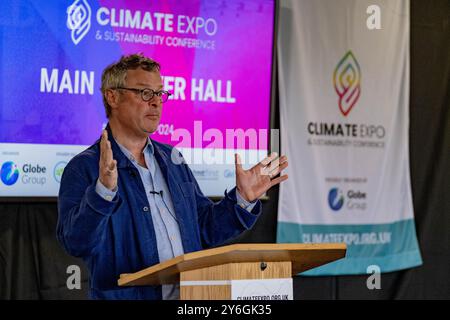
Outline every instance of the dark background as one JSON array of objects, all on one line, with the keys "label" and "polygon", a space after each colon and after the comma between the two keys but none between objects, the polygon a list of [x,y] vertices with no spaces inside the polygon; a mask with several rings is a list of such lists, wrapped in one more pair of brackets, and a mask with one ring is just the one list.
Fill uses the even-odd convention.
[{"label": "dark background", "polygon": [[[410,159],[412,190],[417,233],[423,260],[423,266],[407,270],[382,274],[380,290],[368,290],[366,286],[367,276],[294,277],[294,299],[450,299],[450,110],[450,0],[411,0],[411,74],[410,97]],[[82,261],[67,255],[56,241],[57,202],[2,202],[0,206],[0,299],[87,299],[87,272]],[[240,236],[235,242],[251,242],[268,243],[275,242],[277,217],[278,191],[277,186],[268,192],[269,200],[264,203],[263,214],[253,229]],[[66,286],[67,267],[74,264],[82,266],[82,290],[68,290]],[[276,129],[279,125],[278,103],[274,104],[272,124]]]}]

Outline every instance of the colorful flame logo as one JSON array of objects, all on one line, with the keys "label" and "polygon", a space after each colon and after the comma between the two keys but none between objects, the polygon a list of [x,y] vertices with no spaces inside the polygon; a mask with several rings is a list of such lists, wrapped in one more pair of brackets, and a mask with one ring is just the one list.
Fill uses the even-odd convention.
[{"label": "colorful flame logo", "polygon": [[339,62],[335,69],[333,77],[334,87],[339,97],[339,109],[344,116],[347,116],[359,99],[361,92],[360,84],[361,80],[361,72],[360,67],[356,59],[351,50],[350,49]]}]

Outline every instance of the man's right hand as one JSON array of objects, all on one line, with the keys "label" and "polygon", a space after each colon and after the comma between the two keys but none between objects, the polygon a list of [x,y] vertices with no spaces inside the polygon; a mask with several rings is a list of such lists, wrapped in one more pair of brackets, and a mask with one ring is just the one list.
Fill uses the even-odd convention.
[{"label": "man's right hand", "polygon": [[99,172],[99,178],[101,183],[107,188],[112,191],[116,190],[118,177],[117,165],[117,161],[113,159],[113,156],[110,142],[108,139],[108,134],[106,130],[103,130],[101,139],[100,144],[100,149]]}]

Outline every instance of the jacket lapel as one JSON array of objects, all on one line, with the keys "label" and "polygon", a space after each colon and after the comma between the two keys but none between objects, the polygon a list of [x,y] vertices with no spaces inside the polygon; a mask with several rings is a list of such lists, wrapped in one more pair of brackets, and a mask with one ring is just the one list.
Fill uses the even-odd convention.
[{"label": "jacket lapel", "polygon": [[124,168],[133,167],[132,163],[129,160],[123,153],[115,140],[112,134],[112,132],[109,123],[106,127],[106,129],[108,133],[108,138],[111,143],[112,153],[113,151],[113,157],[117,162],[117,168],[119,169]]}]

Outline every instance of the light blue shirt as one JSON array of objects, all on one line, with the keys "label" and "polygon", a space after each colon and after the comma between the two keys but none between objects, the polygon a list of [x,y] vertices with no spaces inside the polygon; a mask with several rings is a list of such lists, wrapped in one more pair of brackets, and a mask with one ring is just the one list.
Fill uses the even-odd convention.
[{"label": "light blue shirt", "polygon": [[[121,150],[137,169],[145,189],[150,208],[150,212],[155,230],[159,260],[162,262],[183,254],[184,252],[180,234],[180,230],[173,205],[171,195],[161,170],[154,156],[154,148],[149,138],[147,144],[143,151],[145,161],[147,168],[141,166],[127,149],[118,143]],[[163,300],[179,299],[179,284],[174,285],[163,285],[162,290]],[[115,197],[118,189],[112,191],[106,188],[98,178],[96,186],[96,192],[104,199],[110,201]],[[236,191],[237,203],[250,212],[256,204],[256,202],[250,203],[243,199],[240,194]]]}]

